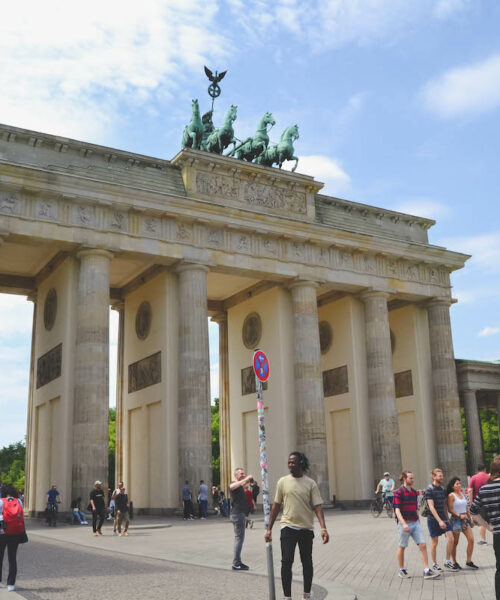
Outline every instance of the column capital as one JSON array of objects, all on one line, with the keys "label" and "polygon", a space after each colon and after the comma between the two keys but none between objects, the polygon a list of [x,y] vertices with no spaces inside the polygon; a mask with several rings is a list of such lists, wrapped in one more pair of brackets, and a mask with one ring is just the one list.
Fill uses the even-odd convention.
[{"label": "column capital", "polygon": [[453,304],[457,302],[457,300],[450,297],[444,298],[435,297],[423,302],[423,306],[427,308],[431,308],[436,306],[440,306],[449,307]]},{"label": "column capital", "polygon": [[117,301],[113,301],[111,305],[111,309],[116,311],[119,312],[124,310],[125,304],[124,300],[115,300]]},{"label": "column capital", "polygon": [[358,297],[363,301],[365,301],[374,298],[383,298],[387,300],[389,299],[390,295],[388,291],[372,289],[368,289],[358,294]]},{"label": "column capital", "polygon": [[217,313],[211,317],[211,321],[212,321],[220,325],[220,324],[227,323],[228,318],[227,313],[226,311],[222,311]]},{"label": "column capital", "polygon": [[106,258],[110,260],[113,258],[113,253],[107,250],[98,248],[82,248],[76,252],[76,257],[80,260],[87,257],[92,256],[98,256]]},{"label": "column capital", "polygon": [[35,290],[28,295],[26,299],[31,302],[36,303],[37,301],[38,296],[38,292],[39,291]]},{"label": "column capital", "polygon": [[206,273],[208,273],[210,269],[207,265],[200,263],[194,263],[181,261],[173,268],[174,272],[178,274],[186,271],[193,270],[203,271]]},{"label": "column capital", "polygon": [[307,287],[316,289],[319,287],[319,283],[315,281],[311,280],[297,279],[293,280],[289,283],[285,284],[285,288],[286,287],[290,290],[301,287]]}]

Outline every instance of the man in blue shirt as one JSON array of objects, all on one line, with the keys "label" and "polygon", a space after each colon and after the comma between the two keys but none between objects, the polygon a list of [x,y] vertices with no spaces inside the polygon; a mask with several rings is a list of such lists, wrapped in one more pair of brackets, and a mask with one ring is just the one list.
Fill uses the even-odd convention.
[{"label": "man in blue shirt", "polygon": [[184,512],[184,520],[193,520],[193,510],[191,489],[190,489],[188,480],[186,480],[184,485],[182,489],[182,496]]},{"label": "man in blue shirt", "polygon": [[201,519],[207,519],[208,515],[208,486],[201,479],[198,493],[199,497],[199,500],[201,508]]},{"label": "man in blue shirt", "polygon": [[57,489],[57,485],[52,485],[50,490],[47,493],[47,522],[49,526],[51,525],[56,526],[56,522],[58,509],[58,504],[62,502],[62,498],[60,493]]}]

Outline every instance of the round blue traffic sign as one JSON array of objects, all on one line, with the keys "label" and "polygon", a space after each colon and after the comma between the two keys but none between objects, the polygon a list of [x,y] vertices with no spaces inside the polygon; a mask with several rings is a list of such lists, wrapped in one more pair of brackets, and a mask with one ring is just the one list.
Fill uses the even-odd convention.
[{"label": "round blue traffic sign", "polygon": [[265,353],[259,350],[254,353],[253,365],[255,374],[260,381],[265,382],[269,378],[270,370],[269,362],[267,357]]}]

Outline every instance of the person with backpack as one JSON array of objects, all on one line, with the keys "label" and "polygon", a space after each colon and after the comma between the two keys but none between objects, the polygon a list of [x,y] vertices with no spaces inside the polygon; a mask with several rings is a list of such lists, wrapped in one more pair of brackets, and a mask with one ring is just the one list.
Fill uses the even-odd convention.
[{"label": "person with backpack", "polygon": [[18,497],[16,489],[10,484],[4,484],[1,489],[0,510],[0,584],[2,580],[2,570],[4,554],[7,548],[9,567],[7,582],[7,591],[14,591],[17,573],[17,552],[19,544],[26,542],[27,538],[25,530],[23,510],[22,504]]},{"label": "person with backpack", "polygon": [[403,485],[393,492],[393,505],[395,512],[398,531],[398,544],[397,557],[399,565],[399,570],[398,575],[402,578],[409,578],[408,572],[404,565],[404,552],[408,545],[409,539],[411,536],[419,548],[421,560],[424,568],[423,579],[433,579],[439,577],[440,573],[434,571],[429,567],[427,550],[424,533],[421,526],[417,510],[418,498],[417,493],[412,486],[414,482],[414,473],[408,470],[401,472],[400,481]]}]

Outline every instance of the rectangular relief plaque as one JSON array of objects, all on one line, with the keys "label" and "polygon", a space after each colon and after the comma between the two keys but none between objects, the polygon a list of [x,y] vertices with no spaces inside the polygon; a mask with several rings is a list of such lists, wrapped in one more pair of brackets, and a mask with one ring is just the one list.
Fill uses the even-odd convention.
[{"label": "rectangular relief plaque", "polygon": [[[252,366],[250,366],[241,370],[241,383],[242,395],[246,395],[256,393],[256,387],[255,374]],[[268,390],[268,382],[263,382],[263,390]]]},{"label": "rectangular relief plaque", "polygon": [[129,394],[143,389],[161,382],[161,351],[156,353],[129,365],[128,368],[128,392]]},{"label": "rectangular relief plaque", "polygon": [[395,373],[394,377],[395,383],[395,392],[396,398],[404,397],[413,395],[412,374],[412,370],[407,370],[399,373]]},{"label": "rectangular relief plaque", "polygon": [[348,374],[347,365],[324,371],[323,372],[323,380],[324,396],[327,397],[346,393],[349,391],[348,380]]},{"label": "rectangular relief plaque", "polygon": [[42,356],[38,358],[37,364],[36,387],[38,389],[61,376],[62,358],[62,342]]}]

